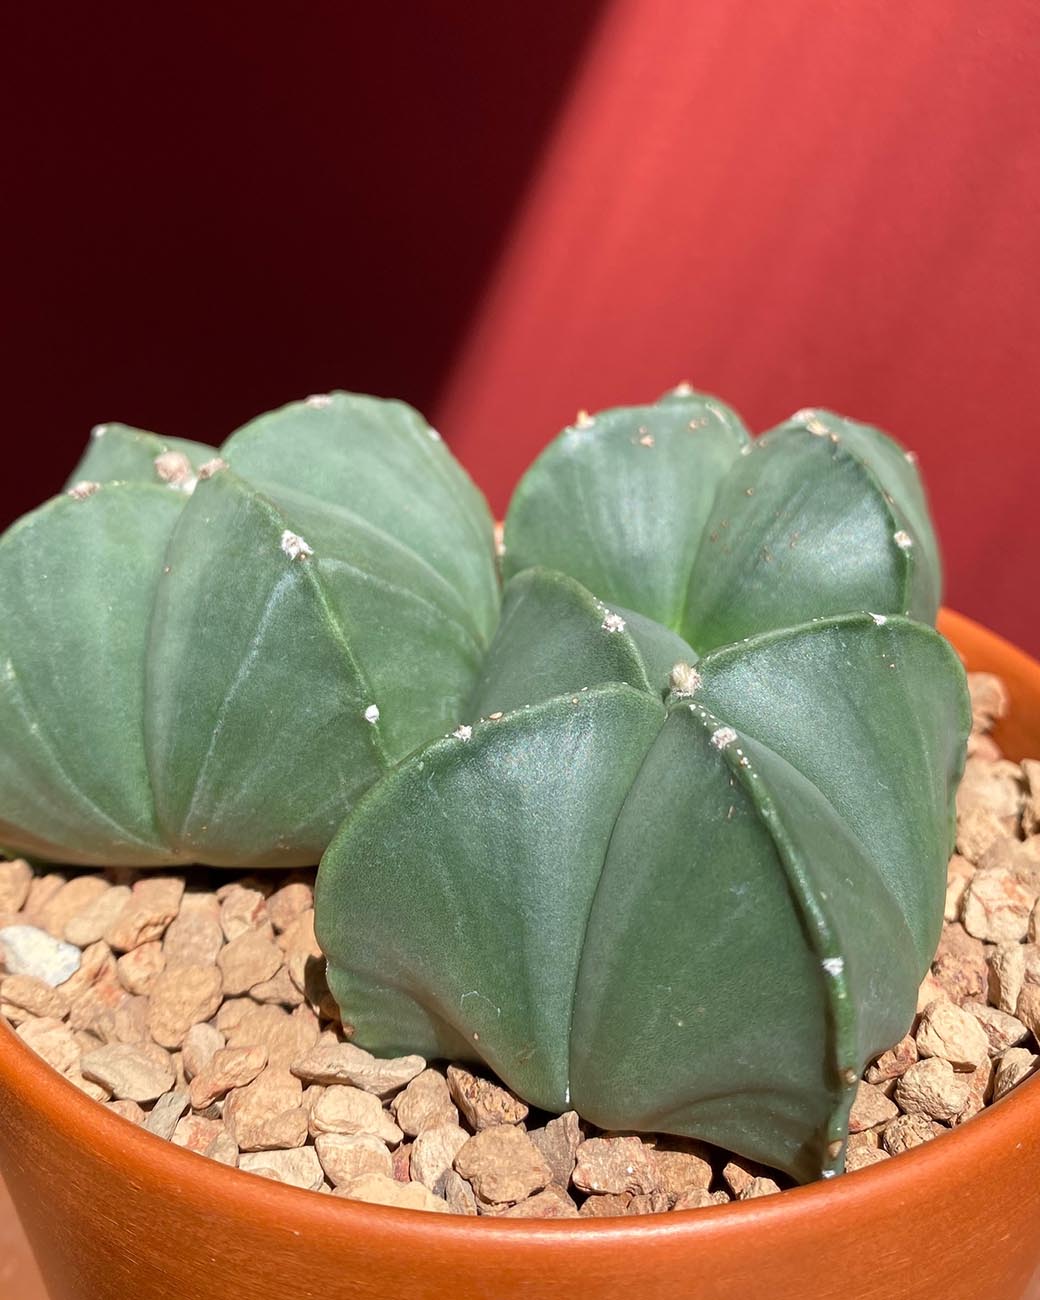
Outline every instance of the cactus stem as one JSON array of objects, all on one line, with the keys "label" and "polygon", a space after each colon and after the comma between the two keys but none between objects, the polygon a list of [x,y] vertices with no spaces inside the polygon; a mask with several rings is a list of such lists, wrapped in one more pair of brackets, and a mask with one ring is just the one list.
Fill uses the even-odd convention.
[{"label": "cactus stem", "polygon": [[724,726],[715,730],[711,737],[711,744],[717,749],[721,751],[737,740],[737,733],[732,727]]},{"label": "cactus stem", "polygon": [[893,536],[893,540],[902,550],[907,551],[913,546],[913,538],[904,530],[898,530]]},{"label": "cactus stem", "polygon": [[313,550],[303,538],[288,530],[283,530],[280,543],[282,551],[292,560],[306,559],[313,555]]},{"label": "cactus stem", "polygon": [[601,625],[602,629],[608,632],[612,633],[624,631],[626,624],[625,620],[619,615],[611,611],[606,610]]},{"label": "cactus stem", "polygon": [[101,486],[99,482],[87,480],[82,480],[68,490],[67,495],[77,501],[82,501],[93,495]]},{"label": "cactus stem", "polygon": [[305,400],[305,405],[314,409],[325,409],[331,406],[333,400],[331,394],[311,394]]},{"label": "cactus stem", "polygon": [[380,715],[380,710],[377,704],[370,704],[364,711],[364,717],[366,721],[373,725],[378,722]]},{"label": "cactus stem", "polygon": [[681,661],[675,664],[671,670],[669,677],[669,684],[673,695],[677,698],[687,698],[693,695],[702,683],[702,676],[693,666]]},{"label": "cactus stem", "polygon": [[472,735],[472,726],[465,724],[461,724],[450,734],[455,738],[463,742],[469,741]]}]

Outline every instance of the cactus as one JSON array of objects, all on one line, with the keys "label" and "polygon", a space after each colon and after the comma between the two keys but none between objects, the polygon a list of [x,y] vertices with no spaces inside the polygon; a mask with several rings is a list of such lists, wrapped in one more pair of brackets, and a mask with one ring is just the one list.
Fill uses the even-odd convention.
[{"label": "cactus", "polygon": [[445,727],[468,699],[495,626],[499,602],[490,517],[478,492],[422,417],[403,404],[334,393],[264,415],[233,434],[220,450],[112,425],[99,428],[65,495],[16,522],[0,542],[0,844],[35,857],[79,864],[269,866],[315,863],[353,800],[395,762]]},{"label": "cactus", "polygon": [[963,671],[951,648],[932,628],[940,582],[937,550],[916,470],[897,446],[876,430],[813,410],[752,441],[734,413],[715,400],[680,390],[655,405],[581,417],[541,456],[518,487],[506,519],[503,615],[458,723],[402,761],[357,801],[323,858],[317,881],[317,927],[334,993],[358,1044],[376,1051],[484,1061],[531,1104],[556,1112],[572,1107],[603,1128],[670,1132],[706,1139],[805,1179],[840,1171],[850,1106],[863,1065],[905,1033],[941,928],[945,877],[970,717]]}]

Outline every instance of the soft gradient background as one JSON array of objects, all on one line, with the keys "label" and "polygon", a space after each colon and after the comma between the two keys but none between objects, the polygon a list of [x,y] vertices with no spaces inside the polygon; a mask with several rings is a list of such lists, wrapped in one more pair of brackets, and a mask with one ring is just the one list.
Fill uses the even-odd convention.
[{"label": "soft gradient background", "polygon": [[1037,507],[1040,311],[1040,5],[1025,0],[576,0],[478,6],[469,0],[375,6],[320,0],[290,7],[196,0],[145,6],[114,0],[99,8],[41,3],[9,14],[2,90],[6,113],[5,406],[3,523],[56,488],[94,421],[113,419],[215,441],[254,412],[331,385],[404,396],[431,412],[499,510],[522,466],[579,407],[646,398],[681,378],[725,396],[759,429],[802,405],[823,404],[882,424],[920,453],[948,559],[948,601],[1040,652]]}]

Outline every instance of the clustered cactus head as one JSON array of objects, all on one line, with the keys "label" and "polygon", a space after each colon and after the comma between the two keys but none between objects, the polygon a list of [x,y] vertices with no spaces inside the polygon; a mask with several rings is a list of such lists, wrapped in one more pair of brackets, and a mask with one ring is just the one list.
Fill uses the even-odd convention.
[{"label": "clustered cactus head", "polygon": [[483,1060],[533,1105],[576,1110],[602,1127],[695,1135],[806,1178],[840,1169],[849,1107],[862,1065],[904,1033],[941,927],[945,874],[969,717],[963,670],[932,624],[941,589],[938,554],[916,468],[878,429],[810,410],[755,440],[725,405],[682,386],[655,404],[582,416],[539,457],[519,486],[506,519],[500,600],[487,507],[422,418],[403,405],[341,394],[311,399],[247,424],[219,451],[111,426],[93,442],[67,494],[15,525],[0,543],[0,843],[36,856],[78,863],[288,865],[322,860],[315,907],[331,985],[358,1044],[374,1050]]},{"label": "clustered cactus head", "polygon": [[267,866],[315,863],[356,797],[403,756],[450,724],[467,700],[495,626],[499,601],[490,518],[483,500],[436,434],[415,411],[397,402],[332,393],[264,415],[233,434],[219,451],[114,425],[99,427],[65,494],[16,523],[0,542],[0,844],[36,857],[81,864]]},{"label": "clustered cactus head", "polygon": [[325,855],[317,884],[318,929],[333,991],[360,1044],[375,1050],[483,1060],[528,1101],[553,1112],[571,1107],[602,1128],[671,1132],[707,1139],[806,1179],[841,1169],[849,1108],[863,1065],[905,1033],[940,931],[956,789],[970,720],[963,672],[951,648],[932,628],[940,587],[937,549],[914,465],[879,430],[811,410],[755,440],[722,403],[681,389],[654,405],[583,415],[546,450],[519,485],[505,521],[503,616],[460,725],[410,756],[359,801]]}]

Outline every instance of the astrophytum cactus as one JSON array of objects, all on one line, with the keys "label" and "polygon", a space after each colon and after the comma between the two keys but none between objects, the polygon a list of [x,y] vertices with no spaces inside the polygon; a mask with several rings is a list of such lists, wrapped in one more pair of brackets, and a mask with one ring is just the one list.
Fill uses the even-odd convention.
[{"label": "astrophytum cactus", "polygon": [[100,427],[67,492],[19,521],[0,540],[0,845],[29,855],[71,863],[147,865],[182,863],[263,866],[315,863],[355,798],[405,753],[444,730],[468,699],[496,623],[499,601],[490,518],[480,495],[425,420],[404,404],[339,393],[314,397],[258,418],[232,435],[220,450],[111,425]]},{"label": "astrophytum cactus", "polygon": [[355,806],[324,857],[317,883],[318,936],[329,958],[329,981],[358,1043],[378,1051],[485,1061],[530,1103],[553,1112],[571,1108],[602,1128],[690,1134],[807,1179],[841,1169],[849,1109],[863,1065],[906,1032],[940,929],[955,796],[970,721],[963,672],[953,650],[931,627],[940,591],[936,548],[916,471],[902,451],[874,429],[810,411],[754,441],[722,404],[682,390],[651,406],[582,417],[542,455],[519,486],[506,521],[504,614],[459,724],[390,771]]}]

